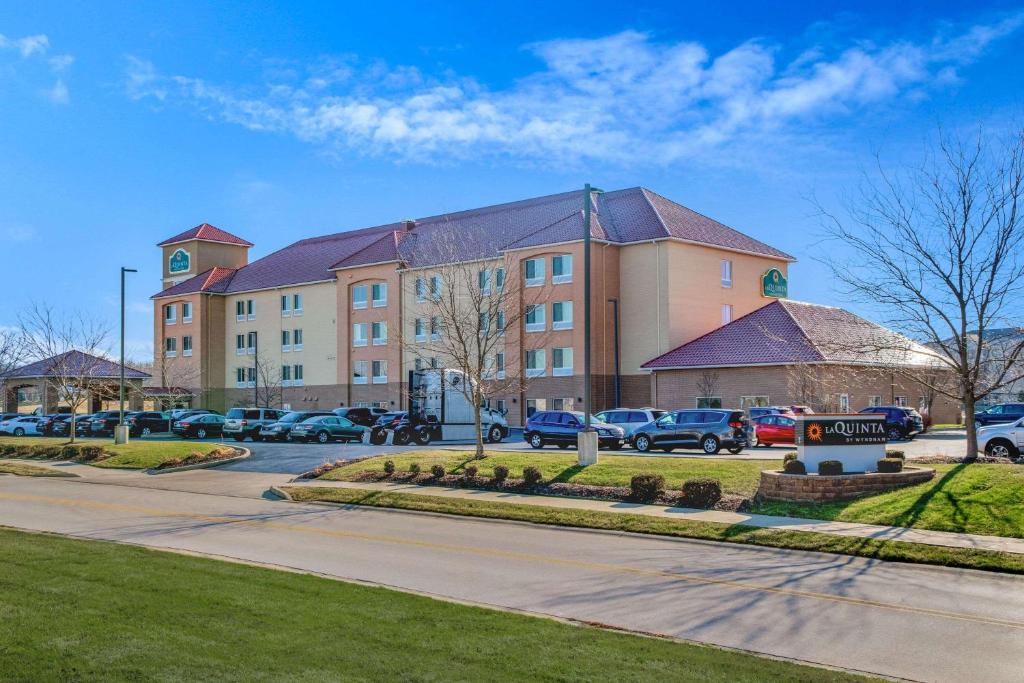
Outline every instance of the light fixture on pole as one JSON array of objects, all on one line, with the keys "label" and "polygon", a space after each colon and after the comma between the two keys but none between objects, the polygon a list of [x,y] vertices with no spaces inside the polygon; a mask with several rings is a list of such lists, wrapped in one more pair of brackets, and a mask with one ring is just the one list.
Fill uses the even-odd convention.
[{"label": "light fixture on pole", "polygon": [[591,292],[591,216],[592,194],[604,192],[587,183],[584,187],[583,208],[584,291],[584,429],[578,434],[578,465],[597,464],[598,441],[597,436],[591,425]]},{"label": "light fixture on pole", "polygon": [[137,273],[136,269],[121,267],[120,272],[120,357],[119,380],[119,418],[118,425],[115,431],[115,443],[126,443],[128,439],[128,430],[124,420],[125,412],[124,407],[125,397],[125,273]]}]

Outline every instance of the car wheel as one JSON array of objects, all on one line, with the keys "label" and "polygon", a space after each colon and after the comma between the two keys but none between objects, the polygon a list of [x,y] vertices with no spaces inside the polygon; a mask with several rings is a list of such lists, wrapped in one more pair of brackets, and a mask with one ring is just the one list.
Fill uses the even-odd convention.
[{"label": "car wheel", "polygon": [[529,442],[532,447],[536,449],[540,449],[544,447],[544,440],[540,434],[533,434],[530,438]]},{"label": "car wheel", "polygon": [[25,435],[25,431],[23,428],[19,427],[13,431],[13,435],[19,437],[23,436]]},{"label": "car wheel", "polygon": [[141,436],[145,437],[151,435],[152,431],[150,427],[143,427],[142,429]]},{"label": "car wheel", "polygon": [[651,449],[651,443],[650,439],[647,435],[641,434],[634,439],[634,446],[638,451],[643,452],[649,452]]},{"label": "car wheel", "polygon": [[383,445],[386,441],[386,432],[383,430],[375,430],[371,431],[369,440],[371,444],[376,445]]},{"label": "car wheel", "polygon": [[198,439],[205,439],[207,436],[207,432],[204,428],[200,428],[196,431],[196,435]]},{"label": "car wheel", "polygon": [[743,449],[743,447],[737,447],[733,448],[729,448],[728,451],[731,454],[735,455],[741,453]]},{"label": "car wheel", "polygon": [[244,434],[238,434],[233,437],[236,442],[244,442],[245,438]]},{"label": "car wheel", "polygon": [[887,432],[887,436],[888,440],[892,441],[896,441],[904,438],[903,432],[900,428],[896,426],[891,426]]},{"label": "car wheel", "polygon": [[398,445],[406,445],[410,442],[411,438],[408,429],[399,429],[394,432],[393,444]]},{"label": "car wheel", "polygon": [[493,427],[489,430],[488,439],[490,443],[500,443],[504,437],[503,432],[500,427],[496,426],[491,426]]},{"label": "car wheel", "polygon": [[992,457],[1007,458],[1012,459],[1017,457],[1018,451],[1014,445],[1008,441],[1001,439],[997,439],[987,444],[985,450],[986,454]]},{"label": "car wheel", "polygon": [[328,443],[330,439],[329,433],[325,431],[321,431],[316,434],[316,438],[319,443],[324,444]]},{"label": "car wheel", "polygon": [[713,436],[708,436],[702,439],[701,446],[702,451],[707,454],[717,454],[720,450],[720,442],[718,438],[712,435]]},{"label": "car wheel", "polygon": [[421,429],[416,432],[415,437],[416,442],[420,445],[425,446],[429,444],[431,440],[431,435],[429,429]]}]

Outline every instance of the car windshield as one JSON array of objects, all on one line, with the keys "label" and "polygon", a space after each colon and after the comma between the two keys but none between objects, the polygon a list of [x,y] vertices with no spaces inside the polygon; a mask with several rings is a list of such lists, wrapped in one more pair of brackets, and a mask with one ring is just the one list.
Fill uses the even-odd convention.
[{"label": "car windshield", "polygon": [[244,415],[245,411],[241,408],[233,408],[225,415],[229,419],[241,419]]}]

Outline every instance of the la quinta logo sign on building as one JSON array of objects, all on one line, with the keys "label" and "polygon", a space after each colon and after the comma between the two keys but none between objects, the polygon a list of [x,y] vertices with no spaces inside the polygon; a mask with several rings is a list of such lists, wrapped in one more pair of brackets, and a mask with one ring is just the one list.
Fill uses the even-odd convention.
[{"label": "la quinta logo sign on building", "polygon": [[770,268],[762,277],[762,296],[773,298],[786,298],[788,295],[788,284],[786,279],[779,269],[775,268]]},{"label": "la quinta logo sign on building", "polygon": [[186,250],[179,248],[172,253],[169,259],[169,273],[180,273],[189,271],[190,267],[190,255]]}]

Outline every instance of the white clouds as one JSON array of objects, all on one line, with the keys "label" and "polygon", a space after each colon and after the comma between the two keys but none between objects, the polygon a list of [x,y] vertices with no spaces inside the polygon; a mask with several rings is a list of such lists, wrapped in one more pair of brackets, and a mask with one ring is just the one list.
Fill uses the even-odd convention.
[{"label": "white clouds", "polygon": [[11,243],[23,243],[35,240],[37,236],[35,229],[30,226],[22,225],[14,225],[0,229],[0,235],[2,235],[2,242]]},{"label": "white clouds", "polygon": [[4,53],[14,57],[20,62],[33,67],[36,63],[45,65],[46,78],[57,78],[51,85],[38,91],[44,98],[55,104],[65,105],[69,103],[70,99],[68,88],[63,78],[59,75],[70,67],[74,60],[73,55],[63,54],[46,57],[50,46],[48,37],[43,34],[33,35],[15,39],[0,34],[0,60],[6,61]]},{"label": "white clouds", "polygon": [[538,57],[542,67],[502,90],[487,89],[472,78],[449,75],[431,78],[413,67],[389,68],[378,63],[361,66],[355,58],[324,58],[304,70],[292,64],[273,64],[273,81],[253,89],[213,83],[191,76],[165,76],[152,63],[129,57],[126,90],[133,99],[151,98],[202,110],[206,115],[254,130],[287,134],[333,149],[397,158],[435,160],[491,156],[558,163],[575,160],[633,164],[671,162],[720,150],[725,146],[754,142],[880,105],[916,101],[938,88],[952,86],[961,78],[959,69],[980,57],[988,45],[1024,27],[1024,12],[993,23],[959,28],[944,26],[941,33],[921,42],[900,40],[881,45],[868,42],[801,46],[788,61],[781,46],[754,38],[716,56],[696,41],[658,42],[641,32],[627,31],[601,38],[555,40],[527,45],[524,49]]},{"label": "white clouds", "polygon": [[42,34],[29,36],[17,39],[12,39],[0,34],[0,49],[16,50],[22,59],[26,59],[36,54],[43,54],[49,49],[49,41],[47,36]]}]

